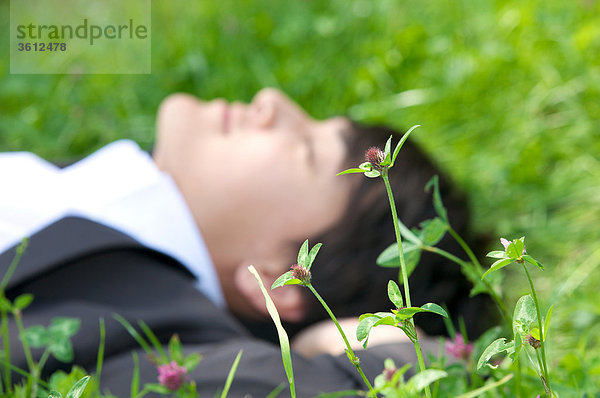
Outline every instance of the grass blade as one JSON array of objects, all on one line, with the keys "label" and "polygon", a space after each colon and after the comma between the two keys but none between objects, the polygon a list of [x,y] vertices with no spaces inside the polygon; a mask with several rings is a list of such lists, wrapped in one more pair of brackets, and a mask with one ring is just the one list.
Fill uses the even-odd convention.
[{"label": "grass blade", "polygon": [[486,385],[477,389],[461,395],[456,398],[472,398],[477,397],[486,392],[494,389],[504,384],[514,377],[512,373],[499,380],[496,382]]},{"label": "grass blade", "polygon": [[139,373],[139,363],[137,353],[133,350],[132,355],[134,364],[132,380],[131,381],[130,394],[131,398],[137,398],[138,396],[140,378]]},{"label": "grass blade", "polygon": [[232,383],[238,366],[241,358],[243,350],[240,350],[237,355],[228,374],[224,388],[221,394],[221,398],[226,398]]},{"label": "grass blade", "polygon": [[162,345],[156,336],[144,321],[138,321],[138,324],[142,330],[143,330],[147,337],[153,345],[163,360],[166,362],[168,361],[168,358],[166,353]]},{"label": "grass blade", "polygon": [[99,321],[100,325],[100,340],[98,349],[96,369],[96,380],[97,378],[96,387],[96,394],[100,397],[100,384],[102,368],[104,356],[105,340],[105,326],[104,319],[101,317]]},{"label": "grass blade", "polygon": [[285,384],[281,383],[283,384],[278,385],[275,389],[268,394],[266,398],[274,398],[278,397],[281,392],[285,389]]},{"label": "grass blade", "polygon": [[395,148],[391,159],[390,169],[395,163],[395,161],[401,149],[405,142],[408,138],[412,131],[421,126],[419,125],[415,125],[409,129],[402,137]]},{"label": "grass blade", "polygon": [[543,333],[543,341],[545,341],[547,336],[550,324],[550,320],[551,318],[554,305],[552,305],[548,310],[545,319],[545,321]]},{"label": "grass blade", "polygon": [[288,336],[281,323],[280,317],[274,304],[263,284],[263,283],[254,266],[247,267],[257,280],[266,302],[267,309],[277,329],[284,367],[290,387],[290,393],[292,398],[296,398],[292,365],[290,345]]},{"label": "grass blade", "polygon": [[147,353],[149,355],[153,354],[152,348],[149,345],[144,339],[127,320],[118,314],[114,313],[113,318],[119,322]]}]

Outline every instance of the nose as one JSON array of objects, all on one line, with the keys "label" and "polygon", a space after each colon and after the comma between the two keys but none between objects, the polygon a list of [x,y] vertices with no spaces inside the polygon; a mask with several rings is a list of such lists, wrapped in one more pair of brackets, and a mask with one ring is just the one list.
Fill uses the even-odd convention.
[{"label": "nose", "polygon": [[284,120],[291,121],[299,121],[305,119],[306,115],[303,110],[281,91],[273,88],[264,88],[257,93],[252,101],[252,105],[254,109],[257,123],[262,127],[270,127],[279,122]]},{"label": "nose", "polygon": [[263,128],[267,128],[273,125],[275,118],[275,103],[267,99],[258,101],[257,100],[253,101],[251,108],[251,117],[254,122],[258,127]]},{"label": "nose", "polygon": [[277,89],[268,87],[262,89],[255,94],[253,101],[254,102],[270,101],[275,102],[284,100],[286,97],[284,93]]}]

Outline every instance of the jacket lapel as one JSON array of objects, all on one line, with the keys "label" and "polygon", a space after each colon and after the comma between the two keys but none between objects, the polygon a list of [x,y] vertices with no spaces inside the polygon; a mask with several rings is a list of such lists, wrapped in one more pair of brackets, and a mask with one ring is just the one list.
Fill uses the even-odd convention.
[{"label": "jacket lapel", "polygon": [[[145,248],[141,244],[129,236],[111,228],[83,218],[75,217],[65,217],[46,227],[30,237],[26,248],[8,284],[7,289],[27,281],[31,278],[39,276],[70,260],[80,258],[91,253],[118,248]],[[3,277],[7,271],[16,254],[17,245],[0,255],[0,276]]]}]

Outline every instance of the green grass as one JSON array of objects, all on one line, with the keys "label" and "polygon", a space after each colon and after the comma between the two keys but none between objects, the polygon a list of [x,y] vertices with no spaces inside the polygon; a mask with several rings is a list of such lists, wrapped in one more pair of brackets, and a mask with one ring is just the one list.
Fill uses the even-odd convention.
[{"label": "green grass", "polygon": [[[174,1],[152,3],[152,75],[10,75],[8,55],[8,0],[0,1],[0,50],[5,55],[0,62],[0,150],[31,150],[58,162],[80,157],[117,138],[130,137],[149,148],[153,142],[155,110],[163,97],[177,90],[193,93],[205,98],[249,99],[261,86],[279,86],[317,118],[344,113],[362,121],[385,123],[401,129],[420,123],[423,127],[413,136],[469,194],[474,213],[474,224],[477,230],[513,239],[525,235],[528,250],[546,265],[546,273],[532,271],[543,303],[552,298],[566,280],[571,280],[562,302],[557,304],[553,321],[569,344],[582,344],[578,332],[598,323],[600,312],[595,286],[600,282],[598,242],[600,238],[600,47],[600,3],[590,0],[568,1],[385,1],[358,0],[312,1]],[[598,357],[598,339],[590,336],[588,343],[597,350],[579,352]],[[506,292],[514,298],[526,292],[525,284]]]}]

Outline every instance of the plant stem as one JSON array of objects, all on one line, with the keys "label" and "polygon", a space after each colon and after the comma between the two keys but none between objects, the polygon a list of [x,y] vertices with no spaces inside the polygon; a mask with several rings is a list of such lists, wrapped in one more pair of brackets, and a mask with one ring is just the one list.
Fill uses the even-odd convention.
[{"label": "plant stem", "polygon": [[522,373],[521,365],[521,361],[518,360],[518,358],[514,358],[516,359],[516,366],[515,387],[515,395],[517,398],[521,398],[521,393],[520,389],[521,381],[521,371]]},{"label": "plant stem", "polygon": [[[469,258],[471,263],[477,271],[478,276],[483,275],[484,270],[474,253],[468,245],[457,232],[453,229],[448,222],[448,232],[462,248]],[[507,310],[502,299],[498,295],[488,281],[484,279],[483,282],[489,295],[492,297],[498,306],[502,315],[510,328],[512,327],[512,319],[510,314]],[[467,262],[464,266],[470,266]]]},{"label": "plant stem", "polygon": [[352,349],[350,344],[344,332],[335,316],[329,307],[324,300],[314,288],[310,283],[306,285],[309,289],[315,296],[321,304],[325,309],[335,324],[338,330],[342,337],[347,348],[347,352],[349,356],[351,361],[355,366],[369,390],[372,397],[376,398],[377,395],[369,381],[360,366],[359,360]]},{"label": "plant stem", "polygon": [[[509,325],[512,325],[511,315],[509,313],[503,301],[497,293],[492,287],[486,279],[482,280],[486,288],[487,292],[493,299],[498,307],[501,314],[505,320]],[[442,249],[436,247],[424,245],[422,247],[423,250],[435,253],[452,261],[464,268],[472,266],[471,264],[462,260],[450,253]],[[482,274],[481,269],[477,269],[477,273],[480,277]],[[470,281],[474,284],[476,282]]]},{"label": "plant stem", "polygon": [[[27,245],[27,239],[23,239],[20,245],[16,248],[16,252],[14,257],[5,274],[0,282],[0,298],[4,301],[8,301],[5,296],[5,290],[20,260]],[[10,363],[10,337],[8,329],[8,312],[5,308],[0,312],[1,326],[1,331],[4,347],[3,351],[4,353],[4,359],[6,363]],[[11,382],[11,372],[9,367],[4,366],[3,370],[3,374],[6,392],[8,393],[12,391]]]},{"label": "plant stem", "polygon": [[[3,339],[3,355],[5,363],[10,363],[10,337],[8,327],[8,315],[6,310],[2,310],[0,315],[1,323],[1,331]],[[11,369],[7,366],[3,366],[3,374],[6,392],[10,393],[12,389],[11,386]]]},{"label": "plant stem", "polygon": [[541,348],[540,346],[542,359],[541,364],[542,368],[540,370],[543,375],[545,381],[544,386],[548,396],[551,396],[551,392],[549,375],[547,367],[546,357],[545,353],[544,332],[542,326],[542,321],[540,309],[537,297],[533,283],[529,273],[526,266],[524,262],[522,262],[523,269],[524,269],[528,279],[530,286],[536,309],[538,322],[539,333]]},{"label": "plant stem", "polygon": [[19,334],[30,373],[31,373],[32,378],[28,380],[27,389],[31,396],[36,396],[35,391],[37,384],[39,376],[37,367],[34,361],[26,338],[25,331],[22,320],[22,316],[20,310],[14,310],[13,313],[18,330]]},{"label": "plant stem", "polygon": [[[423,356],[420,345],[417,338],[413,340],[414,347],[417,355],[419,366],[421,370],[422,371],[426,370],[426,366],[425,365]],[[431,397],[431,393],[428,385],[425,389],[426,395],[427,397]],[[411,317],[410,322],[414,327],[414,322],[412,318]]]},{"label": "plant stem", "polygon": [[538,350],[535,350],[536,354],[537,362],[538,360],[538,365],[540,368],[540,374],[539,374],[547,394],[549,394],[546,382],[545,381],[544,373],[543,370],[545,369],[544,366],[542,359]]},{"label": "plant stem", "polygon": [[13,274],[21,258],[24,251],[27,246],[27,241],[25,238],[20,245],[16,248],[16,252],[14,257],[5,274],[0,282],[0,292],[3,297],[5,289]]},{"label": "plant stem", "polygon": [[396,238],[401,267],[400,266],[401,278],[403,283],[406,307],[411,307],[410,289],[409,288],[407,271],[404,256],[402,244],[402,240],[398,223],[398,218],[393,194],[387,173],[387,169],[384,169],[381,175],[384,181],[390,205]]},{"label": "plant stem", "polygon": [[105,323],[103,318],[101,317],[99,321],[100,333],[100,339],[97,357],[96,370],[96,394],[100,397],[100,384],[103,362],[104,358],[105,340]]},{"label": "plant stem", "polygon": [[46,347],[38,363],[37,368],[41,371],[43,368],[46,362],[49,357],[50,353]]},{"label": "plant stem", "polygon": [[[407,307],[412,307],[411,302],[407,271],[402,244],[402,240],[398,220],[397,212],[394,198],[388,176],[388,169],[384,168],[382,171],[381,176],[384,182],[388,196],[394,227],[400,261],[401,267],[401,274],[404,290],[405,302]],[[413,342],[421,371],[424,371],[426,368],[423,357],[418,338],[414,338]],[[429,386],[425,386],[425,391],[426,397],[430,398],[431,394]],[[414,329],[414,321],[411,317],[408,321]]]},{"label": "plant stem", "polygon": [[479,271],[482,271],[482,267],[478,260],[471,249],[455,230],[448,224],[448,231],[451,236],[457,241],[469,258],[472,264],[473,264],[477,267]]}]

